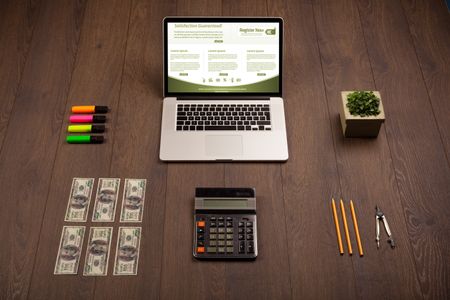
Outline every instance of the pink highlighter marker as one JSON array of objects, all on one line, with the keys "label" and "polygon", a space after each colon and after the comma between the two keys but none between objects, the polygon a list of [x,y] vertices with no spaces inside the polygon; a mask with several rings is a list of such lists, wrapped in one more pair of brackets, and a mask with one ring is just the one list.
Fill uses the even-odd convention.
[{"label": "pink highlighter marker", "polygon": [[105,123],[106,121],[106,116],[100,115],[71,115],[69,119],[71,123]]}]

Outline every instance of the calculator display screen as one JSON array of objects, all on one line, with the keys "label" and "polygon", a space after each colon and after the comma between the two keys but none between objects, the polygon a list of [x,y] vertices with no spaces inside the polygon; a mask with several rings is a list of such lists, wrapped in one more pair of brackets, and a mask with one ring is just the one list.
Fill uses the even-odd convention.
[{"label": "calculator display screen", "polygon": [[234,200],[226,199],[204,199],[203,204],[205,208],[247,208],[248,206],[248,201],[245,199],[232,199]]}]

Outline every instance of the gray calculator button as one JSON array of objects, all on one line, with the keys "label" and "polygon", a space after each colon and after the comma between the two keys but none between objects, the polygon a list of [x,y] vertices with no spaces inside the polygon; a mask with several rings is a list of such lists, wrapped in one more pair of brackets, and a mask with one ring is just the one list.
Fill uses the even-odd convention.
[{"label": "gray calculator button", "polygon": [[240,241],[239,244],[239,253],[245,253],[245,243],[244,241]]},{"label": "gray calculator button", "polygon": [[239,228],[238,231],[239,234],[243,234],[245,231],[245,229],[243,228]]},{"label": "gray calculator button", "polygon": [[217,243],[218,246],[225,246],[225,241],[223,240],[219,240]]},{"label": "gray calculator button", "polygon": [[238,225],[240,227],[244,227],[244,222],[239,222]]},{"label": "gray calculator button", "polygon": [[211,240],[209,244],[211,245],[209,246],[215,246],[213,247],[217,246],[217,241],[215,240]]},{"label": "gray calculator button", "polygon": [[217,236],[216,234],[210,234],[209,238],[210,236],[210,240],[214,240],[218,237]]},{"label": "gray calculator button", "polygon": [[233,240],[227,240],[226,243],[227,246],[233,246]]},{"label": "gray calculator button", "polygon": [[221,233],[225,233],[225,228],[218,228],[218,231],[216,232]]},{"label": "gray calculator button", "polygon": [[252,234],[248,234],[246,238],[248,239],[246,240],[253,240],[253,235]]},{"label": "gray calculator button", "polygon": [[210,231],[208,232],[213,233],[217,233],[217,228],[210,228]]},{"label": "gray calculator button", "polygon": [[[229,233],[233,233],[233,228],[226,228],[226,232]],[[221,227],[221,229],[222,229],[222,228]]]},{"label": "gray calculator button", "polygon": [[218,247],[218,253],[225,253],[225,247]]},{"label": "gray calculator button", "polygon": [[228,247],[226,248],[227,252],[228,253],[233,253],[233,247]]},{"label": "gray calculator button", "polygon": [[246,231],[247,234],[252,234],[253,233],[253,229],[251,228],[247,228]]},{"label": "gray calculator button", "polygon": [[232,227],[233,226],[232,222],[226,222],[226,226],[228,227]]},{"label": "gray calculator button", "polygon": [[254,245],[253,241],[249,241],[247,247],[247,252],[250,253],[254,253]]},{"label": "gray calculator button", "polygon": [[232,240],[233,238],[233,234],[227,234],[226,236],[227,240]]},{"label": "gray calculator button", "polygon": [[253,225],[253,223],[251,222],[246,222],[246,226],[248,227],[252,227]]},{"label": "gray calculator button", "polygon": [[216,253],[216,247],[207,247],[207,253]]},{"label": "gray calculator button", "polygon": [[224,240],[225,238],[225,234],[218,234],[218,239],[220,240]]},{"label": "gray calculator button", "polygon": [[240,240],[244,240],[245,238],[245,236],[241,234],[239,235],[238,236],[239,241]]}]

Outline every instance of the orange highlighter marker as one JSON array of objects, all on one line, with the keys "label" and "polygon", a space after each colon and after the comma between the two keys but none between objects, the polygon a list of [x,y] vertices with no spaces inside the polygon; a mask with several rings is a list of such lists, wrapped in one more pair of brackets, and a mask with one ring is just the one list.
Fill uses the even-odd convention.
[{"label": "orange highlighter marker", "polygon": [[79,114],[100,113],[107,113],[108,111],[108,106],[100,106],[88,105],[86,106],[72,106],[72,113]]}]

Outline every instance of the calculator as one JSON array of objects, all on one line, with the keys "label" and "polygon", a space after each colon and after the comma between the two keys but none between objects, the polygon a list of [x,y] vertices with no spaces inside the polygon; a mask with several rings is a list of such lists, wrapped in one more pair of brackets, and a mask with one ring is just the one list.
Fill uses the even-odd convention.
[{"label": "calculator", "polygon": [[195,197],[193,246],[193,256],[198,259],[254,259],[258,256],[257,235],[256,200],[254,188],[196,188]]}]

